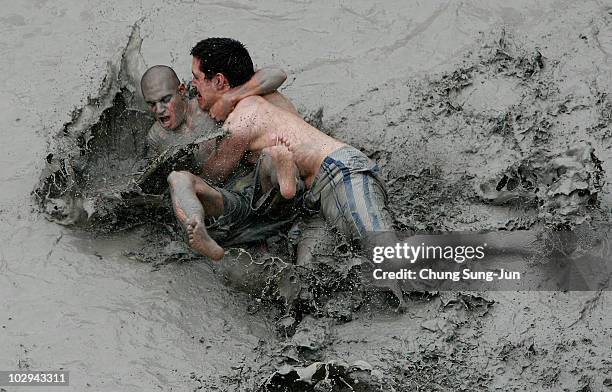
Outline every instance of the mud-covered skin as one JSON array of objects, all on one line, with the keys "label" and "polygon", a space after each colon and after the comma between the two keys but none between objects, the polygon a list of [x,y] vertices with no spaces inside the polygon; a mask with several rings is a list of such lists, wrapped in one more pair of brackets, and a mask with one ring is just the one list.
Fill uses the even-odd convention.
[{"label": "mud-covered skin", "polygon": [[[185,87],[182,83],[177,85],[178,80],[173,81],[172,75],[163,74],[149,78],[142,85],[143,95],[151,112],[156,119],[148,134],[149,143],[158,154],[173,145],[190,143],[197,137],[205,136],[207,131],[218,129],[220,125],[217,121],[224,120],[238,102],[246,97],[259,94],[266,95],[267,99],[276,102],[281,102],[288,108],[295,110],[289,101],[274,91],[285,81],[286,77],[283,71],[273,68],[264,68],[257,71],[247,83],[228,90],[216,98],[214,106],[199,107],[200,97],[189,98]],[[203,160],[209,155],[214,147],[214,143],[206,143],[201,145],[200,155]],[[169,102],[160,102],[166,98]]]},{"label": "mud-covered skin", "polygon": [[[150,129],[147,135],[148,140],[153,150],[159,154],[171,146],[190,143],[195,139],[206,134],[210,130],[218,129],[219,125],[206,113],[200,110],[195,99],[185,102],[185,107],[184,120],[179,122],[179,125],[171,129],[166,129],[157,120]],[[203,158],[208,155],[214,146],[214,143],[204,143],[201,147],[201,154]]]},{"label": "mud-covered skin", "polygon": [[189,245],[198,253],[218,261],[223,257],[223,250],[215,240],[210,237],[205,226],[206,217],[218,218],[224,213],[223,199],[218,190],[212,187],[202,179],[188,172],[181,172],[173,171],[168,177],[168,183],[170,188],[173,210],[179,222],[187,232]]},{"label": "mud-covered skin", "polygon": [[154,117],[158,126],[167,132],[180,131],[179,127],[183,124],[186,119],[187,109],[186,89],[185,85],[180,82],[173,69],[167,66],[158,65],[148,69],[141,78],[140,84],[142,93],[148,108]]},{"label": "mud-covered skin", "polygon": [[[295,163],[293,155],[289,150],[285,144],[280,144],[266,148],[262,150],[262,155],[265,159],[269,157],[269,162],[271,162],[271,170],[276,178],[282,196],[287,199],[291,199],[295,197],[297,188],[297,178],[299,174],[299,170]],[[266,182],[267,190],[265,186],[262,190],[267,191],[271,186],[272,178]]]},{"label": "mud-covered skin", "polygon": [[[222,180],[228,176],[232,169],[247,153],[258,156],[264,148],[276,145],[278,140],[282,139],[288,144],[294,146],[305,144],[318,153],[313,159],[308,159],[312,166],[317,168],[326,156],[345,145],[343,142],[336,140],[313,127],[295,114],[260,97],[249,97],[240,102],[224,123],[223,128],[228,131],[229,136],[220,142],[215,153],[203,167],[213,179]],[[308,174],[313,170],[307,170]],[[308,177],[304,180],[308,183]]]}]

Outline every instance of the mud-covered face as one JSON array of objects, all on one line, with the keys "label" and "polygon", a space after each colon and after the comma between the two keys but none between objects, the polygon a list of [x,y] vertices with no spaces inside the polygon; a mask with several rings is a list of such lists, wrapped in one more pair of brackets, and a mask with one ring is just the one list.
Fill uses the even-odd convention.
[{"label": "mud-covered face", "polygon": [[143,88],[143,96],[151,112],[160,126],[164,129],[170,131],[175,130],[181,126],[185,119],[187,105],[183,96],[186,87],[182,84],[177,87],[173,86],[172,81],[165,78],[160,80],[153,80],[147,83]]},{"label": "mud-covered face", "polygon": [[193,56],[192,65],[192,73],[193,77],[192,84],[197,90],[197,101],[200,108],[205,111],[209,110],[217,100],[219,96],[218,92],[215,87],[212,79],[206,79],[204,73],[200,69],[200,60]]}]

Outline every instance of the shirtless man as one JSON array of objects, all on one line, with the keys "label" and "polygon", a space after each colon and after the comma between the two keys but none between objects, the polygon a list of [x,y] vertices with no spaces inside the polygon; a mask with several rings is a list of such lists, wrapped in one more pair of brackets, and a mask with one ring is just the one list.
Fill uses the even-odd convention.
[{"label": "shirtless man", "polygon": [[[154,151],[159,154],[170,146],[192,142],[197,136],[203,136],[205,132],[218,127],[210,115],[198,107],[198,102],[194,99],[189,100],[186,93],[187,89],[185,85],[181,83],[174,70],[170,67],[162,65],[157,65],[148,69],[141,78],[141,91],[148,106],[156,121],[148,132],[148,138],[149,144]],[[249,79],[238,86],[229,90],[226,95],[212,111],[218,116],[241,99],[249,96],[272,93],[285,81],[286,75],[282,70],[273,68],[265,68],[258,71]]]},{"label": "shirtless man", "polygon": [[[296,167],[308,190],[304,197],[305,205],[314,210],[319,210],[329,224],[335,227],[350,240],[365,240],[367,233],[392,230],[392,221],[385,206],[386,196],[383,182],[379,178],[378,167],[362,152],[325,134],[307,123],[295,114],[277,107],[259,97],[250,97],[241,101],[222,126],[230,133],[218,146],[204,165],[204,170],[209,177],[221,181],[229,175],[237,164],[246,156],[264,153],[272,158],[276,165],[280,192],[287,199],[294,198],[296,191]],[[200,253],[209,255],[219,251],[219,247],[207,234],[203,224],[195,220],[189,222],[190,244]],[[194,77],[198,77],[198,60],[194,59],[193,69]]]},{"label": "shirtless man", "polygon": [[[258,164],[255,175],[251,177],[251,183],[237,189],[225,183],[223,187],[211,185],[225,182],[239,166],[258,163],[259,153],[247,154],[243,151],[230,168],[224,171],[222,178],[216,175],[215,166],[224,165],[225,157],[219,154],[211,153],[202,168],[202,178],[186,171],[176,171],[171,173],[168,178],[175,215],[189,234],[189,242],[194,250],[215,260],[223,258],[224,250],[208,235],[205,219],[211,219],[209,229],[217,229],[222,226],[224,231],[242,231],[255,219],[257,225],[272,227],[276,224],[286,223],[290,217],[295,215],[294,209],[278,193],[270,192],[255,195],[256,188],[260,188],[258,180],[262,177],[269,178],[270,174],[264,174],[266,165]],[[253,65],[249,53],[240,42],[227,38],[211,38],[198,42],[191,51],[193,58],[192,67],[193,79],[192,84],[196,87],[198,94],[196,100],[201,111],[208,111],[218,119],[223,119],[234,107],[236,87],[253,77]],[[263,100],[278,106],[279,110],[297,113],[292,104],[280,93],[274,92],[263,96]],[[255,199],[260,200],[260,195],[267,198],[265,211],[256,211]],[[232,146],[223,141],[224,149],[231,152]],[[275,221],[263,223],[259,218],[269,219],[271,215]],[[279,215],[271,214],[272,209]]]}]

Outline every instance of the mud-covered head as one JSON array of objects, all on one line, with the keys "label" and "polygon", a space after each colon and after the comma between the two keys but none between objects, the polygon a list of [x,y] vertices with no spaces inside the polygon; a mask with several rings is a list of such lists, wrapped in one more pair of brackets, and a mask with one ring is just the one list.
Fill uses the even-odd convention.
[{"label": "mud-covered head", "polygon": [[197,43],[192,49],[190,53],[193,57],[192,62],[193,85],[196,87],[198,104],[202,110],[207,110],[226,92],[231,88],[244,84],[254,75],[254,68],[252,60],[246,48],[239,41],[229,38],[207,38]]},{"label": "mud-covered head", "polygon": [[143,75],[141,79],[141,88],[143,96],[151,112],[160,126],[167,131],[171,131],[175,130],[181,126],[185,120],[187,108],[187,101],[185,95],[186,89],[185,85],[181,83],[174,70],[167,66],[161,65],[157,65],[148,69]]}]

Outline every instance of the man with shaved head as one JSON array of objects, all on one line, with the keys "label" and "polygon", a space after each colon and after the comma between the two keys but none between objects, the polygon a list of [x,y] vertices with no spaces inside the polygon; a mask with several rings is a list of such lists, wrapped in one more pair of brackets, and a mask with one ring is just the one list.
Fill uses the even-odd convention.
[{"label": "man with shaved head", "polygon": [[[173,145],[189,143],[209,130],[215,128],[216,124],[209,114],[200,109],[196,100],[190,100],[187,96],[187,87],[181,82],[172,68],[164,65],[157,65],[148,69],[141,78],[141,88],[144,99],[156,121],[149,131],[148,135],[149,143],[152,149],[159,153]],[[227,98],[231,97],[236,102],[248,96],[266,94],[274,91],[286,80],[286,75],[281,69],[265,68],[256,72],[250,80],[234,89]]]},{"label": "man with shaved head", "polygon": [[[141,79],[141,88],[144,99],[156,121],[149,131],[148,138],[150,146],[159,154],[171,146],[190,143],[202,136],[210,135],[210,130],[216,129],[220,126],[214,119],[223,120],[239,101],[250,96],[259,95],[293,112],[297,112],[292,104],[281,94],[274,91],[286,80],[286,74],[282,70],[274,68],[265,68],[255,72],[249,56],[250,69],[243,69],[241,74],[223,85],[223,94],[216,95],[214,101],[207,100],[208,105],[202,105],[203,99],[200,94],[194,99],[188,99],[187,88],[179,79],[172,68],[162,65],[153,66],[144,73]],[[250,202],[252,198],[254,173],[253,168],[254,159],[246,159],[237,165],[232,175],[225,181],[210,185],[199,176],[207,173],[173,172],[169,177],[169,183],[173,195],[179,193],[200,194],[199,209],[203,204],[216,212],[209,215],[214,222],[210,222],[211,235],[225,244],[244,243],[262,239],[274,234],[282,226],[291,221],[296,214],[294,210],[285,208],[286,204],[274,202],[283,198],[271,195],[267,198],[272,206],[265,207],[265,214],[272,219],[261,219],[261,215],[254,216],[250,208]],[[216,141],[200,143],[197,159],[201,165],[213,150]],[[178,219],[185,229],[187,224],[183,210],[175,210]],[[219,61],[227,60],[228,56],[214,56]],[[214,260],[221,257],[218,251],[213,256]],[[230,60],[237,57],[229,55]]]},{"label": "man with shaved head", "polygon": [[172,68],[164,65],[157,65],[148,69],[143,75],[141,81],[141,88],[144,99],[156,121],[149,131],[148,136],[149,146],[158,153],[173,145],[193,141],[195,129],[210,129],[215,125],[213,120],[198,109],[197,105],[193,105],[186,97],[186,86],[181,82]]},{"label": "man with shaved head", "polygon": [[[230,173],[221,181],[211,178],[208,168],[198,175],[185,171],[173,171],[168,177],[175,215],[189,234],[193,233],[192,225],[206,226],[214,240],[206,234],[210,246],[196,246],[191,234],[189,243],[197,251],[215,260],[222,258],[225,251],[216,243],[247,242],[268,238],[281,227],[291,221],[297,214],[296,202],[292,199],[287,203],[277,190],[262,185],[262,180],[275,180],[267,170],[270,166],[262,161],[251,174],[241,177],[239,186],[234,186],[233,179],[242,168],[258,164],[258,153],[244,158],[228,169]],[[263,99],[284,110],[297,114],[295,108],[288,99],[278,92],[271,92],[271,83],[264,80],[254,69],[249,53],[241,42],[228,38],[209,38],[199,42],[192,50],[193,55],[203,59],[202,65],[207,74],[192,65],[193,83],[197,90],[196,102],[201,111],[208,111],[215,119],[224,120],[238,102],[252,95],[261,95]],[[223,165],[226,158],[217,156],[211,161],[210,153],[214,151],[215,145],[210,145],[205,154],[200,150],[202,162],[211,165]],[[164,125],[172,123],[165,111],[159,122]],[[198,109],[190,108],[194,113]]]}]

